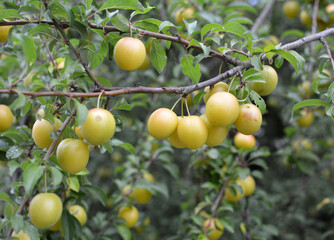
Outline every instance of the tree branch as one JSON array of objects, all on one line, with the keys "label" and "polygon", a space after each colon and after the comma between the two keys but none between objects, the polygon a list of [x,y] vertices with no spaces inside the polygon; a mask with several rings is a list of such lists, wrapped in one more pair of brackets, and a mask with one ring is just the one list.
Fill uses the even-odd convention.
[{"label": "tree branch", "polygon": [[[237,66],[215,77],[205,81],[193,85],[181,87],[160,87],[156,88],[140,86],[136,87],[114,88],[102,87],[102,90],[106,90],[105,91],[102,96],[113,96],[129,94],[140,93],[149,93],[153,94],[170,93],[186,95],[196,90],[201,89],[214,84],[220,81],[228,78],[236,74],[241,70],[245,69],[246,67]],[[57,91],[49,92],[36,92],[22,91],[11,89],[0,89],[0,94],[21,94],[33,97],[48,96],[58,96],[71,98],[75,98],[86,97],[84,98],[99,97],[101,89],[97,89],[92,92],[88,93],[66,92],[55,92]],[[247,65],[247,67],[251,67],[251,65]]]},{"label": "tree branch", "polygon": [[328,45],[327,41],[322,37],[321,36],[320,40],[323,45],[325,48],[329,56],[332,67],[333,73],[334,71],[334,63],[333,56]]},{"label": "tree branch", "polygon": [[[102,87],[103,85],[101,84],[90,70],[87,65],[82,58],[79,52],[76,50],[67,37],[64,31],[62,26],[59,24],[55,18],[52,18],[53,25],[56,27],[61,34],[63,38],[65,43],[71,50],[76,56],[84,68],[86,72],[98,87]],[[48,5],[46,0],[42,0],[46,9],[48,10]]]},{"label": "tree branch", "polygon": [[264,22],[265,22],[265,19],[268,14],[272,8],[273,6],[276,2],[276,0],[272,0],[272,1],[267,3],[267,4],[258,17],[254,23],[254,24],[251,29],[252,34],[253,33],[256,33],[257,30],[260,25]]}]

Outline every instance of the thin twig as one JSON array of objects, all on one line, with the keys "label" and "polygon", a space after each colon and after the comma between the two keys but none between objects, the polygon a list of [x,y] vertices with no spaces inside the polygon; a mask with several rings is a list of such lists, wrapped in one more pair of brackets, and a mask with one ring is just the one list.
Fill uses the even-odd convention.
[{"label": "thin twig", "polygon": [[77,110],[76,107],[74,107],[71,112],[71,114],[67,117],[62,125],[59,129],[58,131],[58,135],[56,139],[54,139],[51,145],[48,150],[43,159],[44,161],[48,161],[51,155],[52,155],[55,148],[58,142],[61,137],[62,134],[67,126],[71,120],[71,118],[75,116]]},{"label": "thin twig", "polygon": [[272,8],[276,1],[277,0],[272,0],[272,1],[267,3],[267,4],[258,17],[255,21],[253,27],[252,25],[251,31],[252,33],[256,33],[256,32],[258,28],[263,22],[268,22],[264,20]]},{"label": "thin twig", "polygon": [[321,44],[322,43],[326,50],[330,59],[330,60],[332,67],[333,73],[334,71],[334,63],[333,56],[328,45],[327,40],[326,42],[325,38],[321,37],[320,40]]},{"label": "thin twig", "polygon": [[[84,68],[86,72],[98,87],[102,87],[103,86],[97,79],[88,67],[88,66],[84,61],[79,52],[72,44],[67,37],[62,26],[59,24],[55,18],[52,18],[52,21],[54,25],[58,30],[62,36],[66,45],[68,46],[75,55],[80,62],[81,64]],[[42,0],[46,9],[48,10],[48,4],[46,0]]]},{"label": "thin twig", "polygon": [[226,179],[223,184],[218,195],[218,196],[213,205],[214,207],[214,209],[212,214],[209,220],[209,225],[208,223],[205,229],[204,233],[206,236],[206,234],[209,229],[210,224],[213,219],[217,217],[218,209],[222,200],[224,196],[225,190],[228,184],[228,179]]},{"label": "thin twig", "polygon": [[55,69],[57,76],[58,78],[60,75],[60,74],[57,68],[56,61],[47,44],[44,36],[42,36],[42,42],[48,54],[49,58],[51,62],[51,63]]},{"label": "thin twig", "polygon": [[24,79],[23,78],[27,71],[27,66],[21,73],[17,81],[16,81],[12,84],[10,85],[9,89],[11,89],[15,86],[20,82]]}]

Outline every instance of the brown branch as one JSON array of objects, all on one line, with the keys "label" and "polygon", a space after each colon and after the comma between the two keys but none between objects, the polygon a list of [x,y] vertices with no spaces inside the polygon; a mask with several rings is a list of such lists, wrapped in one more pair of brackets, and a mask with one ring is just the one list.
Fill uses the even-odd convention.
[{"label": "brown branch", "polygon": [[[178,36],[172,36],[153,32],[132,27],[133,30],[137,31],[143,36],[152,37],[157,39],[161,39],[173,42],[179,43],[183,45],[187,48],[192,48],[196,49],[200,51],[203,51],[201,47],[196,45],[189,46],[190,42]],[[210,50],[210,56],[214,57],[219,58],[233,65],[241,65],[242,63],[241,61],[234,58],[228,55],[212,50]],[[107,33],[111,31],[115,31],[115,27],[111,26],[98,26],[94,23],[88,22],[89,26],[92,28],[104,30]]]},{"label": "brown branch", "polygon": [[223,184],[221,188],[217,198],[214,203],[214,210],[209,220],[209,225],[208,223],[205,229],[204,233],[206,236],[206,234],[209,229],[210,224],[213,219],[217,217],[217,212],[221,202],[224,196],[225,190],[228,184],[228,179],[226,179]]},{"label": "brown branch", "polygon": [[75,106],[72,110],[71,114],[67,117],[62,125],[59,129],[58,131],[58,135],[56,139],[54,139],[51,145],[48,150],[43,159],[44,161],[48,161],[48,160],[53,153],[54,149],[55,149],[58,142],[61,137],[62,134],[69,123],[72,117],[75,116],[77,110]]},{"label": "brown branch", "polygon": [[327,41],[322,37],[320,39],[321,44],[322,43],[326,50],[329,56],[333,71],[334,73],[334,61],[333,56],[328,45]]},{"label": "brown branch", "polygon": [[[67,37],[62,26],[59,24],[55,18],[52,18],[52,21],[54,25],[58,30],[62,36],[66,45],[68,46],[75,55],[80,62],[81,64],[84,68],[86,72],[98,87],[102,87],[103,85],[101,84],[90,70],[87,65],[82,58],[80,54],[71,43]],[[42,0],[46,9],[47,11],[48,9],[48,4],[46,0]]]},{"label": "brown branch", "polygon": [[47,44],[44,36],[42,36],[42,42],[48,54],[49,58],[51,62],[51,63],[55,69],[55,70],[58,78],[60,75],[60,74],[57,68],[57,64],[55,59],[49,48]]},{"label": "brown branch", "polygon": [[[280,48],[287,51],[290,50],[295,49],[304,45],[320,39],[322,37],[326,37],[330,35],[334,35],[334,28],[330,28],[323,31],[300,39],[291,43],[285,44]],[[148,36],[152,37],[182,44],[187,47],[190,41],[181,38],[148,31],[145,30],[135,29],[144,36]],[[236,60],[230,56],[211,50],[210,53],[212,57],[223,59],[225,61],[234,65],[243,65],[247,67],[249,66],[249,62],[243,62]],[[98,26],[94,23],[88,22],[88,24],[91,28],[104,30],[106,32],[118,32],[120,31],[113,26]],[[0,26],[15,25],[23,25],[31,23],[38,24],[40,23],[37,21],[23,21],[19,20],[21,21],[16,21],[0,22]],[[41,21],[41,23],[45,23],[51,25],[55,25],[55,23],[51,21]],[[58,23],[63,28],[69,27],[69,24],[65,23]],[[194,48],[201,50],[200,46],[193,46],[195,45],[189,47]]]},{"label": "brown branch", "polygon": [[287,51],[298,48],[314,41],[316,41],[320,39],[322,37],[324,38],[331,35],[334,35],[334,28],[330,28],[320,32],[316,33],[306,37],[304,37],[300,39],[290,43],[284,45],[280,48]]},{"label": "brown branch", "polygon": [[251,31],[252,33],[256,33],[257,30],[260,25],[264,22],[265,22],[265,19],[268,14],[271,10],[276,1],[277,0],[272,0],[272,1],[267,3],[267,4],[263,9],[259,16],[258,17],[255,21],[253,27],[252,25]]},{"label": "brown branch", "polygon": [[[140,93],[147,93],[156,94],[169,93],[186,95],[196,90],[205,88],[207,86],[213,85],[218,82],[222,80],[226,79],[236,74],[240,71],[246,68],[246,66],[237,66],[215,77],[210,79],[193,85],[182,87],[162,87],[156,88],[140,86],[138,87],[112,88],[104,87],[101,88],[106,91],[103,94],[103,96],[113,96],[129,94]],[[101,94],[97,90],[97,89],[92,92],[88,93],[66,92],[34,92],[14,90],[4,89],[0,89],[0,94],[21,94],[33,97],[48,96],[56,96],[72,98],[78,98],[82,97],[86,98],[97,97]],[[247,67],[251,67],[251,65],[247,65]]]}]

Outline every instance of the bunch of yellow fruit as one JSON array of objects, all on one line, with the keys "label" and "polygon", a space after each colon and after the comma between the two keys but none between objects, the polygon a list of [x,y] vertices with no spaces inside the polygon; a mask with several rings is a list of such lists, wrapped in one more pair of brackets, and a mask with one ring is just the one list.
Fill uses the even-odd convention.
[{"label": "bunch of yellow fruit", "polygon": [[[240,133],[247,135],[255,134],[262,124],[262,116],[261,112],[257,106],[250,103],[240,105],[238,99],[232,94],[228,92],[229,86],[223,82],[218,82],[211,90],[208,86],[205,90],[206,93],[203,98],[206,105],[205,113],[200,116],[177,116],[172,110],[165,108],[158,109],[151,114],[148,120],[148,130],[151,135],[158,139],[164,139],[168,138],[170,144],[177,148],[182,148],[197,149],[201,147],[205,144],[209,146],[216,146],[223,142],[227,135],[229,126],[233,124]],[[266,82],[249,83],[250,87],[259,94],[263,96],[268,95],[276,88],[278,79],[276,71],[271,67],[265,65],[260,73]]]},{"label": "bunch of yellow fruit", "polygon": [[[74,128],[75,132],[79,139],[68,138],[61,141],[58,146],[56,154],[58,163],[62,168],[65,171],[71,174],[75,174],[83,170],[87,165],[89,158],[89,150],[87,145],[83,140],[93,145],[98,145],[103,144],[109,140],[114,135],[116,127],[115,120],[112,114],[108,110],[97,108],[89,109],[85,122],[81,126]],[[48,136],[63,125],[60,120],[56,118],[54,120],[54,124],[52,124],[48,121],[42,118],[43,119],[37,119],[32,128],[32,136],[36,145],[42,149],[48,149],[54,140]],[[38,115],[44,117],[45,115],[44,110],[39,110]]]}]

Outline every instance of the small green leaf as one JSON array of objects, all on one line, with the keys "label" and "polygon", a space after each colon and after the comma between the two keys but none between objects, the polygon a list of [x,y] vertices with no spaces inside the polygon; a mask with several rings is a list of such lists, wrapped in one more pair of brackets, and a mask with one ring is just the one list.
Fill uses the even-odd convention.
[{"label": "small green leaf", "polygon": [[121,236],[123,240],[131,240],[131,231],[126,226],[122,225],[117,225],[117,230],[118,232]]},{"label": "small green leaf", "polygon": [[257,12],[255,8],[244,2],[238,1],[232,1],[226,8],[226,10],[229,10],[236,11],[236,9],[241,10],[245,10],[251,12],[255,14],[257,14]]},{"label": "small green leaf", "polygon": [[198,62],[195,66],[193,65],[194,57],[191,55],[184,55],[186,56],[182,57],[181,62],[182,72],[186,75],[190,77],[193,82],[194,83],[198,83],[201,77],[200,66]]},{"label": "small green leaf", "polygon": [[80,103],[79,101],[75,100],[76,108],[77,106],[76,121],[76,126],[81,126],[85,121],[87,117],[88,113],[88,109],[86,105]]},{"label": "small green leaf", "polygon": [[208,155],[210,159],[217,159],[219,157],[219,153],[217,149],[213,148],[212,148],[207,152],[207,156]]},{"label": "small green leaf", "polygon": [[1,192],[0,195],[0,200],[5,201],[11,204],[12,204],[12,201],[8,194],[7,194],[3,192]]},{"label": "small green leaf", "polygon": [[15,146],[10,147],[6,153],[6,158],[9,159],[14,159],[20,157],[24,151],[24,149],[23,149],[18,146],[14,145]]},{"label": "small green leaf", "polygon": [[296,58],[293,54],[287,51],[280,49],[277,50],[273,50],[273,52],[274,52],[281,56],[289,62],[294,68],[297,74],[300,67]]},{"label": "small green leaf", "polygon": [[249,97],[252,102],[260,109],[261,113],[265,113],[264,112],[266,109],[266,104],[262,97],[259,94],[252,90],[250,93]]},{"label": "small green leaf", "polygon": [[199,104],[202,98],[202,97],[207,93],[203,91],[203,92],[198,93],[193,99],[194,104],[197,105]]},{"label": "small green leaf", "polygon": [[145,9],[142,5],[138,0],[109,0],[105,2],[104,3],[100,8],[99,11],[101,11],[105,9],[118,9],[131,10],[144,11]]},{"label": "small green leaf", "polygon": [[68,177],[66,180],[67,183],[71,189],[72,190],[76,192],[79,192],[80,188],[80,184],[77,177],[75,176],[70,176],[72,177]]},{"label": "small green leaf", "polygon": [[139,10],[135,11],[132,13],[131,14],[131,18],[132,18],[137,15],[140,14],[146,14],[151,11],[151,10],[155,8],[156,7],[151,7],[149,6],[147,7],[143,10]]},{"label": "small green leaf", "polygon": [[62,181],[63,174],[58,169],[54,167],[50,167],[51,172],[52,176],[52,181],[54,188],[57,188],[58,186]]},{"label": "small green leaf", "polygon": [[64,209],[62,214],[61,221],[61,227],[63,236],[65,240],[70,240],[75,239],[75,231],[77,222],[75,218],[72,214],[69,213],[67,209]]},{"label": "small green leaf", "polygon": [[251,63],[256,70],[261,71],[263,70],[263,67],[261,61],[261,57],[259,56],[253,56],[251,59]]},{"label": "small green leaf", "polygon": [[23,172],[23,184],[27,194],[30,196],[35,186],[41,177],[42,177],[45,167],[44,167],[37,163],[31,163],[27,165]]},{"label": "small green leaf", "polygon": [[153,65],[160,74],[164,69],[166,65],[167,61],[167,58],[165,50],[159,43],[158,41],[154,41],[152,45],[150,56],[151,61]]},{"label": "small green leaf", "polygon": [[187,30],[188,36],[191,36],[192,34],[195,30],[197,26],[197,21],[194,21],[190,23],[187,22],[186,19],[183,19],[183,21],[185,24],[185,26]]},{"label": "small green leaf", "polygon": [[23,35],[21,43],[23,48],[23,51],[27,61],[29,64],[32,63],[36,62],[37,58],[36,50],[34,42],[34,40],[30,37]]},{"label": "small green leaf", "polygon": [[119,30],[123,32],[128,32],[129,30],[129,22],[127,18],[123,15],[118,13],[115,17],[111,19],[111,23]]},{"label": "small green leaf", "polygon": [[226,32],[231,33],[239,37],[246,39],[246,35],[245,34],[246,30],[240,23],[233,21],[231,22],[226,23],[223,25],[225,33]]},{"label": "small green leaf", "polygon": [[82,185],[82,190],[92,194],[94,196],[105,206],[106,206],[107,200],[107,196],[103,190],[95,186],[91,185]]},{"label": "small green leaf", "polygon": [[119,145],[118,146],[123,148],[124,149],[128,151],[134,155],[136,155],[136,151],[133,145],[129,143],[123,143]]},{"label": "small green leaf", "polygon": [[11,104],[11,107],[15,110],[20,109],[24,107],[27,101],[26,96],[22,94],[19,94],[15,101]]},{"label": "small green leaf", "polygon": [[218,24],[212,23],[208,24],[205,25],[205,26],[201,28],[201,38],[203,42],[203,39],[206,33],[211,32],[222,31],[224,30],[222,26]]},{"label": "small green leaf", "polygon": [[161,24],[159,26],[159,32],[165,29],[165,28],[174,27],[175,27],[175,25],[169,21],[163,21],[165,22],[161,22]]},{"label": "small green leaf", "polygon": [[294,105],[291,112],[292,118],[293,116],[293,114],[298,110],[304,107],[311,106],[330,106],[330,104],[329,103],[319,99],[308,99]]},{"label": "small green leaf", "polygon": [[18,12],[17,10],[13,9],[1,9],[0,12],[0,18],[1,20],[11,18],[22,18],[22,17]]},{"label": "small green leaf", "polygon": [[66,5],[59,3],[61,2],[56,1],[49,5],[49,9],[52,15],[55,16],[68,19],[69,20],[71,18],[66,8],[65,7]]}]

